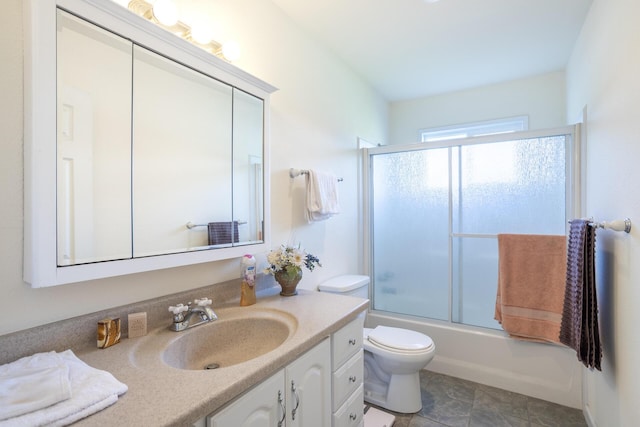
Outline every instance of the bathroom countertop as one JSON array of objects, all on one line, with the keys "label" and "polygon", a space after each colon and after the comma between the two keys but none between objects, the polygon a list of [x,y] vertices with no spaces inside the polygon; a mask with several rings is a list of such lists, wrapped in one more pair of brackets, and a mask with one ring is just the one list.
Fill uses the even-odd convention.
[{"label": "bathroom countertop", "polygon": [[[248,389],[266,379],[308,350],[354,319],[368,307],[368,301],[360,298],[302,290],[294,297],[280,297],[277,287],[260,292],[256,306],[243,307],[249,314],[252,308],[261,308],[285,311],[297,319],[296,331],[278,348],[252,360],[236,365],[216,370],[187,370],[177,369],[161,363],[145,366],[136,363],[134,355],[143,342],[147,352],[149,348],[149,339],[163,329],[172,334],[188,333],[168,331],[167,325],[152,330],[144,337],[124,339],[118,344],[106,349],[94,349],[76,352],[77,356],[90,366],[110,372],[120,381],[128,385],[128,392],[120,397],[117,403],[74,424],[81,426],[151,425],[156,426],[189,426],[198,420],[216,411]],[[158,354],[162,351],[162,344],[158,344]],[[223,310],[225,306],[213,308]],[[206,324],[194,328],[205,328]]]}]

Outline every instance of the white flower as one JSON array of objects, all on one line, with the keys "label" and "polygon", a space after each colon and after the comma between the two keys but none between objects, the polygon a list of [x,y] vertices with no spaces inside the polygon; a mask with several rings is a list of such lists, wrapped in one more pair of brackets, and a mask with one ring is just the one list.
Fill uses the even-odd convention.
[{"label": "white flower", "polygon": [[320,262],[316,257],[297,247],[298,248],[282,245],[280,248],[272,250],[267,256],[269,267],[265,269],[265,273],[272,274],[292,266],[297,269],[301,269],[303,266],[312,271],[316,265],[320,266]]},{"label": "white flower", "polygon": [[304,260],[305,258],[303,254],[297,251],[296,251],[292,253],[291,258],[291,263],[299,267],[303,266]]}]

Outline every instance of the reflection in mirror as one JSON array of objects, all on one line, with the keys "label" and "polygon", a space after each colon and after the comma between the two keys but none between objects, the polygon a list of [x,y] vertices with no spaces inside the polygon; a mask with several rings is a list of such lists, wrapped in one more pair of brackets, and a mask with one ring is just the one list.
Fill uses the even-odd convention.
[{"label": "reflection in mirror", "polygon": [[[208,227],[187,228],[186,223],[205,224],[216,222],[231,223],[232,216],[232,88],[210,77],[135,45],[134,52],[133,102],[133,239],[134,257],[174,253],[209,247]],[[214,242],[229,247],[232,241]]]},{"label": "reflection in mirror", "polygon": [[57,11],[57,18],[57,200],[57,265],[62,266],[131,257],[130,134],[131,130],[131,42],[83,21],[63,11]]},{"label": "reflection in mirror", "polygon": [[264,100],[234,88],[233,95],[233,130],[234,140],[233,163],[233,218],[239,224],[239,244],[249,244],[263,241],[264,212],[263,195],[263,145],[264,123]]}]

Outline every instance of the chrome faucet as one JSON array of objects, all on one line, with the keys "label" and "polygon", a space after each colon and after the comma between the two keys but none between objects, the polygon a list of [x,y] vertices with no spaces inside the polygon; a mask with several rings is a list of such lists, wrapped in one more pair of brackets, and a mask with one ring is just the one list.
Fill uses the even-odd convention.
[{"label": "chrome faucet", "polygon": [[179,304],[175,306],[170,306],[169,311],[173,313],[173,321],[169,328],[174,331],[182,331],[191,327],[217,320],[217,316],[210,306],[212,302],[211,299],[205,298],[200,299],[195,299],[193,303],[191,302],[187,303],[187,305]]}]

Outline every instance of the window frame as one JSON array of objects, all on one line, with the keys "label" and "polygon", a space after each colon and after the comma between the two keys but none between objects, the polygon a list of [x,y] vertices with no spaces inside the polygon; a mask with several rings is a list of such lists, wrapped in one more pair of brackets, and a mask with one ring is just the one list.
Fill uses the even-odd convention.
[{"label": "window frame", "polygon": [[506,133],[510,134],[516,132],[525,132],[529,130],[528,115],[518,116],[460,124],[429,128],[420,129],[418,133],[418,140],[423,143],[430,143],[451,140],[459,140],[473,137],[477,137],[501,134]]}]

